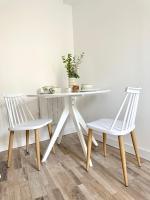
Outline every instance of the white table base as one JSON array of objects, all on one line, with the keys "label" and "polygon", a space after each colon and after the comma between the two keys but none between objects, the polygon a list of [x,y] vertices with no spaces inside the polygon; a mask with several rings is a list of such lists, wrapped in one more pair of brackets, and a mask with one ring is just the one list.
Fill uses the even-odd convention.
[{"label": "white table base", "polygon": [[[76,104],[76,97],[72,96],[67,96],[69,97],[64,97],[65,101],[65,106],[59,121],[52,137],[49,144],[43,157],[42,162],[45,162],[51,151],[53,146],[58,138],[58,144],[60,144],[62,139],[63,134],[62,131],[63,127],[64,127],[69,116],[70,114],[72,118],[77,131],[80,142],[84,153],[85,157],[87,156],[87,148],[82,131],[82,127],[84,129],[87,134],[88,129],[84,120],[78,110]],[[94,137],[93,138],[93,142],[96,146],[98,145]],[[92,163],[89,164],[92,166]]]}]

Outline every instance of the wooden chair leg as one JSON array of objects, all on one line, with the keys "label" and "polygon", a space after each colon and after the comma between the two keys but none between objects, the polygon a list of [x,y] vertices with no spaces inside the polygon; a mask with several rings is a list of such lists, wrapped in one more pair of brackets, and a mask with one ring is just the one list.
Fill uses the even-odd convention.
[{"label": "wooden chair leg", "polygon": [[106,133],[103,133],[103,147],[104,157],[106,157],[106,147],[107,137]]},{"label": "wooden chair leg", "polygon": [[125,186],[128,186],[128,180],[127,171],[126,160],[125,149],[124,144],[124,140],[123,136],[118,136],[120,150],[120,154],[122,163],[123,174],[124,178]]},{"label": "wooden chair leg", "polygon": [[8,167],[10,167],[12,155],[13,142],[14,136],[14,131],[10,131],[9,141],[8,154],[8,162],[7,163]]},{"label": "wooden chair leg", "polygon": [[30,134],[29,130],[26,130],[26,153],[29,154],[29,134]]},{"label": "wooden chair leg", "polygon": [[90,163],[91,155],[92,141],[93,132],[92,129],[89,129],[88,132],[88,138],[87,151],[87,158],[86,169],[88,172]]},{"label": "wooden chair leg", "polygon": [[[46,125],[48,126],[48,129],[50,140],[52,136],[52,125],[50,124]],[[53,145],[53,152],[55,155],[55,147]]]},{"label": "wooden chair leg", "polygon": [[131,137],[134,149],[137,160],[139,167],[141,167],[140,156],[138,151],[137,142],[136,135],[135,131],[132,131],[131,133]]},{"label": "wooden chair leg", "polygon": [[39,135],[39,131],[37,128],[35,131],[35,139],[36,151],[37,163],[37,167],[39,171],[40,169],[40,161],[41,163],[40,158],[40,142]]}]

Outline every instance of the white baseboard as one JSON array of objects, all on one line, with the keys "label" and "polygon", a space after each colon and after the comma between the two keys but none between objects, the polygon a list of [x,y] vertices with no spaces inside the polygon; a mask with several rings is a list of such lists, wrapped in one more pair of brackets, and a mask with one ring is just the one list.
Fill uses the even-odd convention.
[{"label": "white baseboard", "polygon": [[[139,148],[139,150],[141,158],[143,158],[150,161],[150,151],[146,149],[142,148]],[[116,148],[119,148],[118,144],[118,140],[116,138],[116,141],[114,137],[114,139],[108,137],[107,140],[107,144]],[[130,153],[134,155],[135,154],[134,151],[133,146],[131,144],[125,143],[125,146],[126,152]],[[75,127],[70,125],[70,127],[69,125],[65,131],[65,134],[64,135],[70,134],[76,132]],[[102,142],[102,138],[101,135],[99,135],[95,133],[94,132],[95,138],[95,139]]]},{"label": "white baseboard", "polygon": [[[25,133],[18,133],[20,134],[15,133],[13,148],[18,148],[24,146],[25,146]],[[76,130],[73,124],[69,124],[69,125],[65,127],[63,131],[64,133],[64,135],[69,135],[67,134],[75,133],[76,131]],[[40,136],[40,141],[45,141],[49,139],[48,133],[46,128],[42,130],[41,131],[42,134],[40,134],[41,138]],[[0,152],[7,151],[8,149],[8,138],[6,142],[4,143],[6,144],[2,143],[4,144],[0,144]],[[35,142],[34,136],[34,132],[32,131],[30,131],[30,144],[34,144]]]},{"label": "white baseboard", "polygon": [[[139,148],[140,153],[141,157],[145,159],[150,161],[150,151],[146,149],[142,148]],[[76,132],[75,128],[72,124],[68,126],[64,129],[64,135],[65,135],[69,134],[74,133]],[[107,140],[107,144],[116,148],[118,148],[118,141],[114,139],[108,137]],[[125,143],[126,152],[133,154],[134,154],[134,150],[132,145],[127,143]],[[101,135],[99,135],[95,133],[95,139],[102,142],[102,138]],[[5,145],[1,145],[0,148],[0,152],[7,150],[8,147]],[[21,143],[23,144],[14,144],[14,148],[20,147],[25,145],[25,142]],[[47,133],[46,136],[43,138],[41,138],[41,141],[44,141],[48,139]],[[30,144],[34,143],[34,138],[32,139],[31,137]]]},{"label": "white baseboard", "polygon": [[[141,158],[143,158],[150,161],[150,151],[146,149],[140,148],[139,149],[139,150]],[[107,140],[107,144],[116,148],[119,148],[118,143],[118,141],[114,139],[108,137]],[[135,154],[134,151],[133,146],[131,144],[125,143],[125,146],[126,152],[130,153],[134,155]],[[94,136],[95,134],[95,139],[102,142],[102,138],[101,135],[99,135],[95,133]]]}]

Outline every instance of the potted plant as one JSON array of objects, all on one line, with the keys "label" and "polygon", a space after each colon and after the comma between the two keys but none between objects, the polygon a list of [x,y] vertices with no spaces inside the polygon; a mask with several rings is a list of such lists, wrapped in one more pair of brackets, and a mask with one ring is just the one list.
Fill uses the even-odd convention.
[{"label": "potted plant", "polygon": [[72,86],[77,84],[77,79],[79,79],[80,78],[79,73],[79,65],[80,65],[82,60],[84,56],[84,51],[81,55],[76,57],[77,56],[74,56],[70,53],[67,54],[67,56],[62,56],[63,64],[64,62],[67,73],[69,81],[69,87],[73,88],[72,87]]}]

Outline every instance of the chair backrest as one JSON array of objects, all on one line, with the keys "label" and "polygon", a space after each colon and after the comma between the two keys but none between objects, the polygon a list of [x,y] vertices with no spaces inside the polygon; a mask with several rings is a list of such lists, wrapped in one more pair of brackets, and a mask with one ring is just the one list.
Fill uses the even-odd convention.
[{"label": "chair backrest", "polygon": [[137,110],[139,98],[140,93],[142,88],[138,88],[128,87],[127,89],[126,87],[125,93],[126,91],[126,95],[120,108],[112,125],[111,129],[112,131],[115,126],[117,121],[124,111],[123,121],[121,130],[124,131],[122,130],[127,130],[131,128],[135,125],[135,122]]},{"label": "chair backrest", "polygon": [[30,120],[34,120],[34,118],[27,105],[25,101],[25,95],[13,95],[9,96],[4,96],[4,99],[5,101],[8,114],[9,122],[9,126],[12,127]]}]

